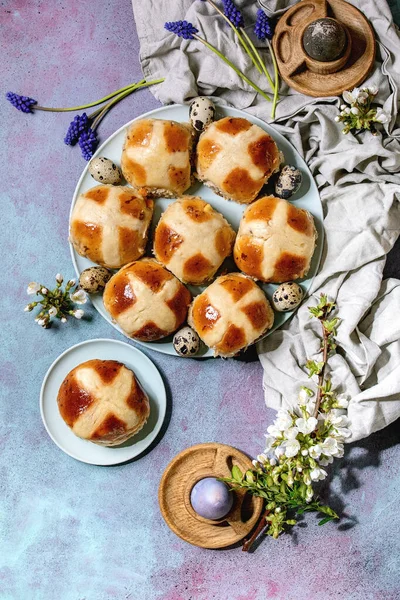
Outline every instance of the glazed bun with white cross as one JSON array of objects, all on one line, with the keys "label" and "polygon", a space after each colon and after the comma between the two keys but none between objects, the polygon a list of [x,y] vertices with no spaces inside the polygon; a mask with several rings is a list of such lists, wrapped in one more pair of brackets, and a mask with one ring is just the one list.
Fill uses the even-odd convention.
[{"label": "glazed bun with white cross", "polygon": [[137,194],[134,190],[128,187],[108,185],[99,185],[80,195],[77,200],[72,212],[70,230],[70,240],[78,254],[87,258],[98,264],[108,268],[119,268],[124,265],[143,256],[145,252],[149,228],[153,213],[153,201]]},{"label": "glazed bun with white cross", "polygon": [[208,288],[195,298],[189,310],[188,324],[193,327],[205,344],[213,350],[215,356],[229,357],[233,356],[259,339],[272,327],[274,320],[274,313],[264,293],[252,279],[240,273],[231,273],[227,275],[218,277]]},{"label": "glazed bun with white cross", "polygon": [[196,150],[196,177],[215,192],[227,199],[246,204],[251,203],[257,196],[264,185],[273,174],[279,170],[282,156],[274,140],[260,127],[243,118],[226,117],[210,124],[201,135]]},{"label": "glazed bun with white cross", "polygon": [[121,444],[140,431],[148,419],[150,412],[149,399],[132,371],[123,364],[113,360],[104,360],[94,359],[80,364],[67,374],[60,387],[57,400],[61,416],[76,436],[103,446],[115,446]]},{"label": "glazed bun with white cross", "polygon": [[144,189],[149,197],[158,197],[175,198],[183,194],[192,184],[191,165],[193,139],[191,125],[173,121],[157,119],[142,119],[135,122],[128,128],[121,158],[121,168],[126,181],[135,189]]},{"label": "glazed bun with white cross", "polygon": [[209,204],[200,198],[191,196],[185,196],[170,204],[158,222],[154,237],[154,252],[156,259],[172,272],[184,283],[200,285],[206,282],[212,278],[226,257],[231,254],[236,234],[224,217]]},{"label": "glazed bun with white cross", "polygon": [[176,331],[186,318],[191,298],[190,292],[176,277],[153,259],[145,258],[144,259],[130,263],[118,271],[108,282],[105,288],[103,296],[104,306],[112,318],[120,327],[127,336],[146,342],[152,342],[163,338]]}]

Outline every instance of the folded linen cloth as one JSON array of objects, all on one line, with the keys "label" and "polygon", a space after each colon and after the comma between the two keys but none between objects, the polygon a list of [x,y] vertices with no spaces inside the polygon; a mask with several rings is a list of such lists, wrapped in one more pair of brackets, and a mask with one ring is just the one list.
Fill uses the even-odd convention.
[{"label": "folded linen cloth", "polygon": [[[375,30],[378,46],[375,68],[365,85],[377,85],[380,90],[376,100],[392,118],[377,137],[368,132],[343,136],[341,124],[334,121],[341,98],[312,98],[298,93],[283,84],[274,127],[288,138],[307,162],[319,187],[324,210],[325,243],[321,264],[309,294],[326,293],[337,301],[341,323],[338,332],[339,353],[330,360],[334,386],[351,397],[348,413],[351,422],[352,436],[348,441],[356,441],[385,426],[400,416],[400,282],[396,280],[381,281],[386,257],[400,233],[400,128],[397,113],[400,82],[400,40],[386,0],[352,0],[369,19]],[[247,110],[265,120],[269,120],[270,104],[260,97],[217,57],[196,41],[181,40],[163,29],[164,22],[184,19],[194,24],[205,38],[230,58],[258,84],[265,89],[265,82],[252,66],[247,56],[236,47],[233,34],[207,2],[188,0],[148,0],[144,3],[132,0],[141,48],[141,58],[144,77],[167,77],[162,85],[150,89],[164,103],[183,103],[200,94],[211,96],[219,103]],[[308,358],[317,358],[320,341],[317,321],[310,320],[307,307],[312,301],[307,299],[292,320],[258,345],[259,356],[264,369],[265,400],[268,406],[277,408],[295,403],[299,387],[309,383],[303,366]],[[236,0],[235,4],[242,10],[250,35],[258,6],[248,0]],[[293,0],[259,0],[270,16],[278,15],[293,4]],[[271,68],[270,56],[264,49],[265,63]]]}]

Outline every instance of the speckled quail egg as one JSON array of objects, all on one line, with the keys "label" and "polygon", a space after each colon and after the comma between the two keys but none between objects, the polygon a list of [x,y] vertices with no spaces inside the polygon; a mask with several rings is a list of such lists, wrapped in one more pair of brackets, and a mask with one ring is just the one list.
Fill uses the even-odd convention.
[{"label": "speckled quail egg", "polygon": [[90,294],[92,294],[103,291],[106,284],[112,276],[112,273],[104,267],[98,266],[96,267],[90,267],[81,272],[79,279],[79,285],[81,289]]},{"label": "speckled quail egg", "polygon": [[275,192],[277,197],[284,199],[290,198],[293,194],[297,192],[301,185],[302,181],[302,174],[299,169],[292,165],[287,165],[282,168],[275,186]]},{"label": "speckled quail egg", "polygon": [[104,157],[98,157],[91,160],[88,167],[88,170],[91,176],[97,181],[104,184],[109,184],[116,185],[120,183],[121,179],[121,172],[118,166],[109,159]]},{"label": "speckled quail egg", "polygon": [[302,301],[304,294],[302,289],[296,282],[287,282],[281,284],[275,291],[272,297],[272,301],[274,309],[279,312],[287,312],[296,309]]},{"label": "speckled quail egg", "polygon": [[197,132],[201,132],[214,120],[215,114],[215,106],[211,100],[206,97],[201,96],[196,98],[191,102],[189,110],[189,116],[191,123],[193,127]]},{"label": "speckled quail egg", "polygon": [[175,350],[179,355],[183,357],[187,357],[194,356],[198,351],[200,346],[200,342],[199,337],[195,331],[191,327],[187,326],[179,330],[174,336],[173,341],[173,345]]}]

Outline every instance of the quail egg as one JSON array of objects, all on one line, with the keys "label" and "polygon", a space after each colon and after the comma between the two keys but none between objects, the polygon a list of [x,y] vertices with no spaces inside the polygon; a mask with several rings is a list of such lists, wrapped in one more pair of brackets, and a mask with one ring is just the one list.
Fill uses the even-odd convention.
[{"label": "quail egg", "polygon": [[211,100],[206,97],[201,96],[196,98],[191,102],[189,110],[189,116],[191,123],[193,127],[197,132],[201,132],[214,120],[215,114],[215,106]]},{"label": "quail egg", "polygon": [[104,184],[109,184],[116,185],[120,183],[121,179],[121,172],[118,166],[109,159],[104,157],[96,157],[90,161],[88,168],[90,175],[97,181]]},{"label": "quail egg", "polygon": [[179,355],[183,357],[187,357],[194,356],[198,351],[200,346],[200,342],[199,337],[195,331],[187,325],[174,334],[173,345],[175,350]]},{"label": "quail egg", "polygon": [[112,273],[104,267],[98,266],[96,267],[90,267],[81,272],[79,279],[79,285],[81,289],[90,294],[92,294],[103,291],[106,284],[112,276]]},{"label": "quail egg", "polygon": [[275,192],[278,197],[284,199],[290,198],[293,194],[297,192],[301,185],[302,181],[302,174],[299,169],[292,165],[287,165],[282,168],[275,186]]},{"label": "quail egg", "polygon": [[302,289],[296,282],[287,282],[281,284],[275,291],[272,297],[272,301],[274,309],[279,312],[287,312],[296,309],[302,301],[304,294]]}]

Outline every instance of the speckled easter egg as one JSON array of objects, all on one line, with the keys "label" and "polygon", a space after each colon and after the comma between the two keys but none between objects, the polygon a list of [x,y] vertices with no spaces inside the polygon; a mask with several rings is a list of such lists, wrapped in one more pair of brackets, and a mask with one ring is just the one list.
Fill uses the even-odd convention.
[{"label": "speckled easter egg", "polygon": [[231,509],[233,504],[233,494],[225,483],[213,477],[207,477],[197,482],[192,489],[190,497],[191,504],[196,513],[202,517],[213,520],[219,520],[226,516]]},{"label": "speckled easter egg", "polygon": [[347,44],[347,36],[344,28],[339,22],[334,19],[326,17],[314,21],[308,25],[303,35],[303,45],[304,49],[309,56],[314,59],[323,62],[327,62],[335,60],[343,54]]},{"label": "speckled easter egg", "polygon": [[120,183],[121,179],[121,172],[118,166],[109,159],[102,157],[98,157],[91,160],[88,167],[88,170],[91,176],[97,181],[101,183],[106,184],[116,185]]},{"label": "speckled easter egg", "polygon": [[189,110],[189,115],[191,123],[193,127],[197,132],[201,132],[214,120],[215,114],[215,106],[212,101],[207,98],[202,96],[196,98],[191,102]]},{"label": "speckled easter egg", "polygon": [[304,294],[302,289],[297,283],[293,282],[288,282],[280,284],[273,294],[272,301],[274,309],[279,312],[286,312],[291,311],[295,309],[299,306],[302,301]]},{"label": "speckled easter egg", "polygon": [[301,185],[302,181],[302,174],[299,169],[292,165],[287,165],[282,168],[275,186],[275,193],[279,198],[286,199],[290,198],[293,194],[297,192]]},{"label": "speckled easter egg", "polygon": [[113,274],[107,269],[104,267],[98,266],[96,267],[90,267],[81,272],[79,279],[79,285],[81,289],[90,294],[97,293],[104,290],[106,284]]},{"label": "speckled easter egg", "polygon": [[175,350],[179,355],[183,357],[187,357],[194,356],[198,351],[200,346],[200,342],[199,337],[195,331],[191,327],[187,326],[177,332],[174,336],[173,341],[173,345]]}]

